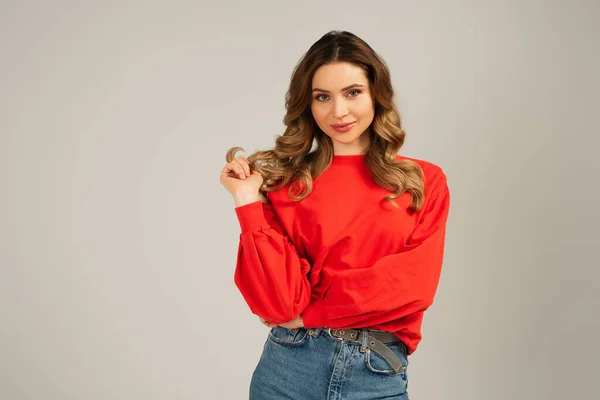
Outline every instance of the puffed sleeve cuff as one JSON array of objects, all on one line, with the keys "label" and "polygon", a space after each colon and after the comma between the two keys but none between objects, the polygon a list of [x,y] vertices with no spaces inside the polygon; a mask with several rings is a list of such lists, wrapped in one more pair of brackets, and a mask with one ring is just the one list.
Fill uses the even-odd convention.
[{"label": "puffed sleeve cuff", "polygon": [[323,305],[321,300],[315,300],[306,307],[302,313],[302,317],[303,323],[306,328],[310,328],[329,327],[329,323],[324,305]]},{"label": "puffed sleeve cuff", "polygon": [[269,225],[265,218],[262,201],[259,200],[239,207],[234,208],[241,228],[242,233],[256,231],[263,227],[267,228]]}]

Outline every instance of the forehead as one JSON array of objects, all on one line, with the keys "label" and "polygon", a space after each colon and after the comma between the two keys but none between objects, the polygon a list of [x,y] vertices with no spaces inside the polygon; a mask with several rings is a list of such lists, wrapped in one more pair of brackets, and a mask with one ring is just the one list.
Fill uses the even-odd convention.
[{"label": "forehead", "polygon": [[324,65],[318,68],[313,77],[312,82],[312,88],[316,87],[327,90],[339,90],[349,85],[356,83],[368,85],[368,79],[363,69],[355,65],[344,62],[337,63]]}]

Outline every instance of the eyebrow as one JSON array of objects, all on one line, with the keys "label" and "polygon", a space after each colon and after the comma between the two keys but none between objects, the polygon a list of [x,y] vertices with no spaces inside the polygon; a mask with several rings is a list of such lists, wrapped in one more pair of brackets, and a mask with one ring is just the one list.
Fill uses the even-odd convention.
[{"label": "eyebrow", "polygon": [[[365,87],[365,85],[354,83],[354,84],[344,87],[344,88],[340,90],[343,91],[356,87]],[[323,89],[317,88],[313,88],[312,92],[318,91],[326,93],[331,93],[328,91]]]}]

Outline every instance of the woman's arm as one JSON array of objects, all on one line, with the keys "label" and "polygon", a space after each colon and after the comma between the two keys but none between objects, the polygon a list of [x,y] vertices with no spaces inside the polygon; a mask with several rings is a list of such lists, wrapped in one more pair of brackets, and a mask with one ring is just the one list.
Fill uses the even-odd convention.
[{"label": "woman's arm", "polygon": [[235,283],[253,313],[273,323],[285,323],[296,318],[309,302],[311,295],[311,287],[306,275],[310,269],[308,261],[300,256],[294,245],[287,236],[271,205],[262,203],[259,199],[258,192],[263,182],[262,176],[256,171],[250,169],[248,160],[244,157],[238,157],[225,165],[221,173],[220,182],[232,194],[236,206],[235,210],[241,229],[237,261],[234,276]]},{"label": "woman's arm", "polygon": [[285,233],[270,203],[263,204],[260,200],[235,208],[242,232],[241,231],[234,281],[253,313],[262,317],[272,323],[281,324],[295,319],[308,304],[311,297],[311,286],[307,276],[311,267],[308,261],[300,256],[296,248]]},{"label": "woman's arm", "polygon": [[302,313],[305,327],[359,327],[370,326],[402,318],[425,310],[432,304],[441,273],[445,241],[446,225],[449,210],[450,196],[444,177],[442,184],[432,193],[419,223],[412,235],[405,250],[379,259],[374,264],[361,268],[354,268],[341,272],[340,279],[333,282],[322,299],[317,299],[310,303]]}]

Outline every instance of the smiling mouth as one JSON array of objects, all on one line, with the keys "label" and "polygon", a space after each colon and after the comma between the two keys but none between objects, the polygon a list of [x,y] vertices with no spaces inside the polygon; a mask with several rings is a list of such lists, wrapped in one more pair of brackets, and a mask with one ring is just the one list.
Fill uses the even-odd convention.
[{"label": "smiling mouth", "polygon": [[337,128],[342,128],[355,123],[355,122],[356,121],[342,124],[337,124],[331,125],[332,127]]}]

